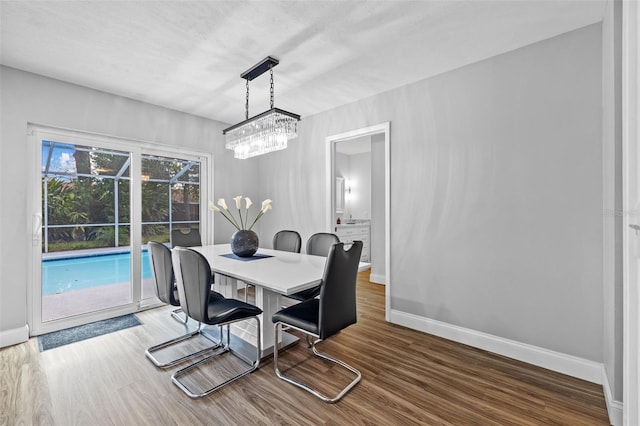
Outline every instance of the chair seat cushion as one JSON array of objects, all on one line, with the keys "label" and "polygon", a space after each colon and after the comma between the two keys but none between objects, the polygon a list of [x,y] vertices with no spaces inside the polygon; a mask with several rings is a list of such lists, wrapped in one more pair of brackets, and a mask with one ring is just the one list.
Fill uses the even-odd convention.
[{"label": "chair seat cushion", "polygon": [[319,299],[312,299],[294,305],[281,310],[275,313],[272,318],[273,323],[282,322],[316,335],[319,335]]},{"label": "chair seat cushion", "polygon": [[225,298],[222,294],[213,290],[211,290],[210,295],[210,300],[217,299],[221,299]]},{"label": "chair seat cushion", "polygon": [[240,319],[247,318],[261,314],[262,310],[256,306],[234,299],[227,299],[223,297],[221,298],[210,298],[208,309],[208,318],[205,322],[210,325],[215,325],[217,324]]},{"label": "chair seat cushion", "polygon": [[[177,287],[174,286],[173,295],[174,295],[174,299],[171,304],[175,306],[180,306],[180,304],[178,292]],[[224,297],[221,293],[211,290],[210,296],[210,300],[224,298]]]},{"label": "chair seat cushion", "polygon": [[320,294],[321,286],[316,286],[316,287],[298,292],[287,296],[287,297],[300,301],[305,301],[314,298]]}]

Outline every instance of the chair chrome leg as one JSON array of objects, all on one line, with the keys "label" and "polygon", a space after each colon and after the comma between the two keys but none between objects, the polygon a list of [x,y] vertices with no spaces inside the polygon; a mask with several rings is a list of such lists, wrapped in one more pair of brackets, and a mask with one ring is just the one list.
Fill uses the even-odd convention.
[{"label": "chair chrome leg", "polygon": [[[174,318],[174,319],[182,324],[187,325],[187,324],[189,317],[183,313],[182,309],[180,308],[173,310],[171,313],[172,318]],[[184,314],[184,318],[181,317],[180,314]]]},{"label": "chair chrome leg", "polygon": [[252,285],[246,282],[244,282],[244,301],[245,303],[249,303],[248,300],[249,287],[253,286]]},{"label": "chair chrome leg", "polygon": [[[145,352],[146,357],[156,366],[160,368],[165,368],[173,366],[195,357],[205,354],[220,347],[222,342],[222,332],[220,329],[220,339],[217,341],[211,336],[204,332],[204,331],[200,322],[196,330],[195,330],[167,341],[153,346],[147,349]],[[162,362],[155,357],[154,353],[158,351],[195,337],[196,335],[201,335],[213,343],[213,345],[196,352],[166,362]]]},{"label": "chair chrome leg", "polygon": [[213,354],[186,367],[175,372],[172,376],[172,382],[177,386],[191,398],[200,398],[204,397],[232,382],[254,371],[260,366],[260,358],[261,344],[260,333],[257,333],[256,340],[256,360],[249,368],[222,382],[211,387],[203,392],[198,393],[188,387],[185,383],[180,380],[180,377],[192,370],[212,360],[217,357],[226,353],[231,354],[246,363],[244,359],[236,355],[230,350],[229,329],[229,324],[236,322],[249,319],[255,319],[257,323],[257,330],[260,330],[260,319],[257,317],[246,318],[219,325],[227,325],[227,343],[222,345],[222,349],[218,352]]},{"label": "chair chrome leg", "polygon": [[[282,323],[279,322],[274,325],[275,338],[274,351],[274,369],[277,376],[281,379],[307,391],[324,401],[330,403],[334,403],[338,401],[360,381],[362,376],[358,370],[343,362],[326,354],[321,353],[316,349],[316,344],[322,341],[320,338],[314,341],[311,347],[315,355],[339,365],[352,372],[356,376],[350,383],[334,396],[330,397],[323,394],[312,388],[308,385],[287,376],[281,373],[278,367],[278,345]],[[290,327],[298,330],[310,337],[310,334],[298,328],[290,326]],[[314,335],[312,336],[319,337]]]}]

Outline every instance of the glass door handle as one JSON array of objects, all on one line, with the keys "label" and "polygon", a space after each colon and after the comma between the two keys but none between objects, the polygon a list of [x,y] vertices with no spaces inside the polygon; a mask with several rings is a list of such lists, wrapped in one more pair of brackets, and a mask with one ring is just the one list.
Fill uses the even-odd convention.
[{"label": "glass door handle", "polygon": [[631,227],[635,232],[637,236],[640,229],[640,225],[634,224],[629,224],[630,229]]},{"label": "glass door handle", "polygon": [[42,217],[38,214],[34,214],[32,217],[33,232],[32,235],[32,242],[33,246],[36,246],[40,244],[40,236],[42,221]]}]

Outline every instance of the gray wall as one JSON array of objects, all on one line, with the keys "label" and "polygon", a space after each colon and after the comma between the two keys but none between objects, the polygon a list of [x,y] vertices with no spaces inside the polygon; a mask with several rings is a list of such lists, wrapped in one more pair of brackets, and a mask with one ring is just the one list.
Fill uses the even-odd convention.
[{"label": "gray wall", "polygon": [[[346,154],[335,152],[335,176],[345,178],[345,192],[351,187],[351,193],[345,193],[345,207],[344,213],[339,215],[343,221],[351,218],[356,219],[371,219],[371,152],[355,154]],[[350,140],[336,144],[349,144]]]},{"label": "gray wall", "polygon": [[326,225],[325,136],[391,121],[391,308],[602,363],[603,354],[602,254],[602,60],[601,25],[593,25],[311,117],[303,117],[299,138],[288,150],[260,158],[260,193],[277,201],[273,213],[263,224],[263,232],[271,235],[284,226],[302,230],[303,239]]},{"label": "gray wall", "polygon": [[[182,147],[212,153],[214,157],[214,182],[216,195],[228,198],[243,189],[252,188],[257,176],[255,164],[234,160],[230,151],[224,149],[221,132],[225,125],[221,123],[70,84],[2,66],[0,76],[1,98],[0,115],[1,119],[0,146],[1,151],[0,184],[2,199],[0,229],[0,238],[3,242],[0,255],[0,332],[24,327],[27,320],[27,279],[31,252],[28,221],[32,213],[27,211],[27,193],[29,183],[24,170],[31,170],[34,159],[27,156],[27,122],[80,130]],[[216,218],[216,240],[228,241],[230,233],[220,218]],[[256,194],[243,194],[258,198]]]},{"label": "gray wall", "polygon": [[346,183],[351,183],[351,193],[347,196],[348,200],[346,204],[346,216],[348,219],[350,214],[353,219],[371,219],[371,152],[349,155],[349,175]]}]

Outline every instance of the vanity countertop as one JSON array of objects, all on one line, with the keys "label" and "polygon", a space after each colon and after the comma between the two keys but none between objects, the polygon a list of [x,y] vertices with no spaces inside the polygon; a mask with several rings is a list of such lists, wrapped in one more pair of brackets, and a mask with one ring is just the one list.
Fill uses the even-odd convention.
[{"label": "vanity countertop", "polygon": [[358,219],[356,220],[351,220],[347,222],[348,221],[342,221],[342,223],[335,226],[338,228],[356,227],[358,226],[370,226],[370,220]]}]

